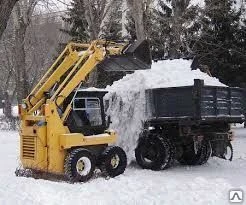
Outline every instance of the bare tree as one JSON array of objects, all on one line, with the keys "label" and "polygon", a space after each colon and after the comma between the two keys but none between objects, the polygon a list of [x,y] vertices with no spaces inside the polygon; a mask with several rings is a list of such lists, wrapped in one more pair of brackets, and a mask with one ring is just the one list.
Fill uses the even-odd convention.
[{"label": "bare tree", "polygon": [[59,30],[63,27],[63,22],[59,16],[64,14],[54,13],[45,14],[37,15],[31,19],[32,21],[29,26],[27,30],[25,42],[26,60],[26,68],[28,73],[29,89],[31,89],[35,84],[42,76],[46,71],[48,67],[52,64],[61,44],[70,40],[68,35],[67,35]]},{"label": "bare tree", "polygon": [[27,97],[29,85],[27,74],[26,63],[25,41],[26,33],[28,27],[31,21],[31,18],[34,11],[34,9],[38,2],[38,0],[22,0],[18,2],[17,2],[14,9],[13,10],[13,23],[14,29],[13,27],[14,33],[14,49],[13,53],[14,57],[14,67],[16,79],[17,97],[19,104],[26,95]]},{"label": "bare tree", "polygon": [[183,15],[183,12],[184,14],[186,10],[190,3],[190,0],[172,0],[172,2],[171,2],[174,12],[174,16],[176,19],[181,16]]},{"label": "bare tree", "polygon": [[[88,26],[88,32],[91,40],[93,40],[104,37],[107,29],[105,29],[106,25],[108,25],[108,22],[113,21],[114,21],[114,17],[113,15],[114,13],[122,3],[122,1],[116,0],[82,0],[83,5],[84,3],[85,9],[85,16]],[[91,86],[95,86],[97,85],[98,73],[96,69],[95,70],[95,71],[90,74],[88,81],[88,85]]]},{"label": "bare tree", "polygon": [[144,14],[144,0],[127,0],[128,7],[133,18],[135,23],[136,35],[138,39],[144,39],[146,38],[146,34],[144,26],[144,18],[143,20]]},{"label": "bare tree", "polygon": [[88,32],[91,40],[94,40],[100,37],[105,35],[105,27],[108,23],[110,21],[114,21],[114,17],[112,14],[121,6],[122,2],[121,0],[83,0],[81,1],[83,2],[79,1],[84,4],[85,9],[85,13],[84,13],[88,26]]},{"label": "bare tree", "polygon": [[0,3],[0,39],[2,35],[5,29],[6,29],[7,23],[11,14],[12,10],[14,6],[18,0],[1,0]]},{"label": "bare tree", "polygon": [[[1,55],[0,64],[0,80],[5,83],[1,84],[0,89],[4,91],[8,90],[10,95],[11,99],[15,99],[16,93],[19,102],[26,97],[30,90],[54,59],[61,39],[65,40],[60,30],[63,24],[61,18],[57,19],[54,15],[57,16],[62,14],[50,14],[50,10],[45,13],[40,13],[40,3],[43,3],[47,0],[20,0],[14,8],[7,28],[4,33],[4,37],[0,43],[0,51]],[[66,36],[65,41],[69,39]],[[42,5],[46,6],[48,5],[44,4]]]},{"label": "bare tree", "polygon": [[141,40],[142,39],[146,39],[147,37],[147,29],[145,25],[145,21],[144,16],[146,16],[147,17],[150,10],[150,6],[153,1],[154,0],[127,0],[127,5],[130,12],[130,14],[133,18],[134,20],[136,33],[137,39]]},{"label": "bare tree", "polygon": [[185,18],[184,17],[189,10],[188,9],[189,3],[190,5],[190,0],[172,0],[171,3],[171,4],[173,8],[173,16],[170,23],[173,25],[172,28],[174,35],[171,35],[170,40],[170,57],[173,58],[177,58],[179,55],[179,50],[181,46],[184,46],[185,47],[183,40],[181,38],[182,34],[183,36],[185,32],[184,26],[183,28],[184,20]]}]

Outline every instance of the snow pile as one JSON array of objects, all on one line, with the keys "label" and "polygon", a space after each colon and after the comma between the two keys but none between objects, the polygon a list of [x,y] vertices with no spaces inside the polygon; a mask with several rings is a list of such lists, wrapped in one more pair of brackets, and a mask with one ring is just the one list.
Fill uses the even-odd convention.
[{"label": "snow pile", "polygon": [[109,92],[105,97],[106,105],[106,114],[110,116],[112,123],[110,128],[116,130],[119,136],[118,141],[118,145],[122,147],[126,152],[128,156],[128,162],[131,162],[134,158],[134,152],[140,132],[141,132],[143,123],[146,118],[145,111],[145,89],[153,88],[176,87],[194,85],[194,79],[204,79],[205,85],[226,86],[217,79],[209,76],[199,70],[195,70],[191,71],[191,61],[179,59],[177,60],[160,61],[152,64],[152,69],[146,70],[136,71],[132,74],[127,75],[122,79],[113,83],[113,85],[106,88]]}]

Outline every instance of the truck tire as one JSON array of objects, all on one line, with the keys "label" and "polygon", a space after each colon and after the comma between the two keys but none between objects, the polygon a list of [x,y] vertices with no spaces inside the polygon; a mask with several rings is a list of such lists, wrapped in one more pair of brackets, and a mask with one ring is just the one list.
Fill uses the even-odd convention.
[{"label": "truck tire", "polygon": [[208,140],[203,140],[200,148],[197,153],[195,153],[194,146],[185,147],[184,150],[184,152],[181,158],[177,160],[182,164],[187,165],[200,165],[205,164],[208,160],[210,156],[212,151],[210,143]]},{"label": "truck tire", "polygon": [[126,154],[123,149],[117,146],[108,146],[99,157],[98,162],[100,168],[102,172],[106,175],[111,177],[115,177],[123,173],[124,173],[125,170],[127,165],[127,158]]},{"label": "truck tire", "polygon": [[86,149],[82,148],[72,150],[65,159],[64,168],[65,176],[72,182],[84,182],[89,180],[92,176],[94,172],[96,164],[96,159],[93,153],[90,151]]},{"label": "truck tire", "polygon": [[140,138],[139,141],[137,148],[135,150],[135,154],[136,160],[140,167],[144,169],[158,170],[162,170],[168,168],[170,165],[171,160],[171,156],[170,149],[171,149],[169,141],[165,138],[160,137],[158,134],[150,134],[149,136]]},{"label": "truck tire", "polygon": [[232,161],[233,157],[233,148],[231,142],[228,142],[227,147],[226,146],[227,151],[224,155],[223,158],[226,160]]},{"label": "truck tire", "polygon": [[169,156],[168,163],[166,167],[167,168],[171,167],[174,163],[175,162],[176,150],[175,144],[173,142],[170,138],[165,138],[167,141],[169,148]]}]

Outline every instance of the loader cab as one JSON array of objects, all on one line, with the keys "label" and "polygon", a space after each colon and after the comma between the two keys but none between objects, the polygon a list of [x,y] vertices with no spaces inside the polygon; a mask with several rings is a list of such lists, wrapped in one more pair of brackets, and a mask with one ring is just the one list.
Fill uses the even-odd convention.
[{"label": "loader cab", "polygon": [[108,128],[107,123],[106,117],[104,109],[103,97],[107,92],[103,90],[99,90],[91,91],[87,89],[79,89],[71,94],[66,104],[72,101],[71,106],[72,104],[72,109],[65,123],[68,127],[71,133],[81,133],[85,135],[101,134],[102,133]]}]

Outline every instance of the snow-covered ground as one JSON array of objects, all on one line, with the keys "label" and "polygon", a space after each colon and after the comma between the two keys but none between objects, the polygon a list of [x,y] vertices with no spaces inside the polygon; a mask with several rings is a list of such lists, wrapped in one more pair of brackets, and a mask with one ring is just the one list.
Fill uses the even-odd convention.
[{"label": "snow-covered ground", "polygon": [[136,205],[134,204],[149,205],[153,204],[160,205],[194,205],[224,205],[229,204],[228,197],[228,193],[230,189],[240,188],[246,191],[246,129],[238,128],[235,131],[237,137],[233,143],[235,150],[235,156],[232,162],[226,161],[216,158],[210,159],[208,163],[202,166],[192,167],[177,165],[167,170],[157,172],[141,169],[136,165],[130,165],[123,175],[107,180],[101,177],[95,178],[84,184],[71,184],[64,182],[58,182],[43,180],[41,179],[37,180],[30,178],[15,177],[14,172],[19,163],[18,158],[18,132],[0,132],[0,205],[41,205],[86,204],[91,205],[95,204],[106,205]]}]

